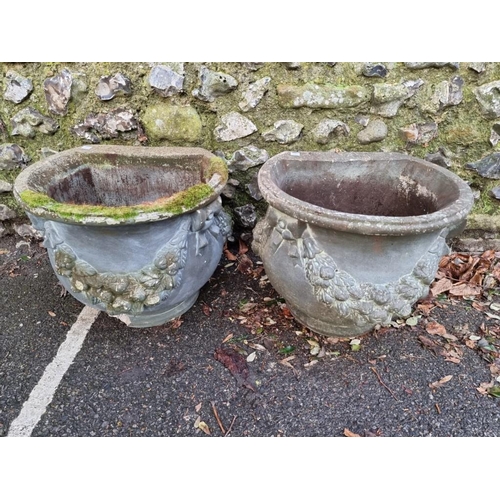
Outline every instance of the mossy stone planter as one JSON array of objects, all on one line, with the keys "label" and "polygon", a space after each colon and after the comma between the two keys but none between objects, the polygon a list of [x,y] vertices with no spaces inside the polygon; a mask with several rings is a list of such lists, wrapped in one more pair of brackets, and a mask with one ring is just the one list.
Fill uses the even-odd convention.
[{"label": "mossy stone planter", "polygon": [[207,151],[199,148],[153,148],[122,146],[84,146],[53,155],[26,168],[15,181],[14,195],[37,229],[43,232],[51,263],[61,283],[72,295],[83,303],[119,317],[132,327],[147,327],[159,325],[182,314],[194,304],[200,289],[212,275],[220,259],[225,241],[230,232],[230,220],[222,208],[219,195],[227,180],[227,170],[224,162]]},{"label": "mossy stone planter", "polygon": [[408,317],[415,302],[428,294],[442,255],[449,252],[445,239],[461,232],[473,203],[472,193],[467,184],[454,174],[436,165],[414,157],[393,153],[284,152],[268,160],[260,170],[258,180],[260,190],[269,205],[265,218],[258,223],[254,231],[254,250],[260,255],[271,284],[286,301],[295,318],[315,332],[331,336],[350,337],[369,332],[376,324],[387,324],[395,317]]}]

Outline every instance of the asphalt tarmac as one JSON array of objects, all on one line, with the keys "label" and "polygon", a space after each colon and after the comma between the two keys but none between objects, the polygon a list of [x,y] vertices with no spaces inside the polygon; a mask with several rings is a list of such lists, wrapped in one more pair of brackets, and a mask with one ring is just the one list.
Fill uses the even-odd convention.
[{"label": "asphalt tarmac", "polygon": [[[0,242],[0,436],[17,436],[16,423],[31,404],[33,426],[24,429],[24,436],[195,436],[200,437],[291,436],[476,436],[491,437],[500,435],[500,400],[479,390],[480,385],[491,381],[490,366],[478,350],[462,346],[458,363],[423,345],[421,338],[431,318],[419,318],[417,325],[400,325],[361,336],[358,346],[349,339],[334,341],[313,334],[294,321],[266,279],[257,257],[248,252],[242,265],[223,256],[213,278],[203,287],[197,302],[182,318],[155,328],[131,329],[119,320],[100,313],[89,323],[88,333],[79,333],[82,343],[42,408],[28,402],[58,355],[58,351],[85,307],[70,295],[63,292],[39,242],[25,242],[18,237],[6,236]],[[449,332],[466,331],[473,335],[482,326],[497,323],[464,301],[454,302],[433,310],[432,320],[444,325]]]}]

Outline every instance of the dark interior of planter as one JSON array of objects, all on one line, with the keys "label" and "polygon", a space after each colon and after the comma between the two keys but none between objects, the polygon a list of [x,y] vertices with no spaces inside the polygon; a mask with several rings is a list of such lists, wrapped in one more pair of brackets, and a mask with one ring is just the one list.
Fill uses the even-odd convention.
[{"label": "dark interior of planter", "polygon": [[169,168],[158,166],[107,166],[82,165],[49,184],[47,191],[48,196],[59,202],[77,204],[99,205],[112,207],[138,205],[173,195],[201,182],[201,175],[199,169]]},{"label": "dark interior of planter", "polygon": [[431,213],[441,209],[457,199],[458,193],[457,188],[446,178],[434,170],[415,164],[405,162],[384,165],[363,163],[357,164],[353,162],[348,164],[332,166],[326,162],[318,162],[309,165],[292,163],[278,166],[274,179],[278,186],[287,194],[305,202],[327,209],[354,214],[395,217],[417,216]]}]

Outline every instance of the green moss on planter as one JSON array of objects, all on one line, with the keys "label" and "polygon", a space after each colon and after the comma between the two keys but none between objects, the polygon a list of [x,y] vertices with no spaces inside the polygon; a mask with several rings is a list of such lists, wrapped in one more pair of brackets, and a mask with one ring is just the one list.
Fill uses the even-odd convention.
[{"label": "green moss on planter", "polygon": [[215,173],[216,174],[220,175],[222,179],[222,183],[226,183],[228,179],[228,171],[226,163],[222,158],[216,156],[210,157],[210,162],[206,172],[205,180],[209,181]]},{"label": "green moss on planter", "polygon": [[205,184],[198,184],[167,198],[161,198],[153,202],[132,206],[112,207],[93,205],[80,205],[58,202],[46,195],[29,190],[24,191],[19,195],[29,209],[34,210],[42,208],[53,214],[66,219],[70,219],[76,221],[80,221],[88,217],[96,216],[120,220],[129,220],[134,218],[141,214],[146,214],[156,212],[177,215],[191,210],[214,193],[214,190],[209,186]]}]

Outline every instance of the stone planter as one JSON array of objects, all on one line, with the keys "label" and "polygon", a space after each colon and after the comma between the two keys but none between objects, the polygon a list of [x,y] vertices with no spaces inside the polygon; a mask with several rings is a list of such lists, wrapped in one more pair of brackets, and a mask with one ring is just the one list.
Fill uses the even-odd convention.
[{"label": "stone planter", "polygon": [[370,331],[376,324],[387,324],[395,317],[410,316],[413,303],[427,295],[442,255],[449,252],[445,238],[459,233],[465,225],[465,219],[473,204],[473,196],[467,184],[454,174],[436,165],[417,158],[400,154],[372,153],[284,152],[268,160],[260,170],[258,180],[260,191],[269,204],[267,213],[254,230],[254,250],[260,255],[271,284],[284,299],[296,319],[317,333],[332,336],[351,337]]},{"label": "stone planter", "polygon": [[76,298],[85,304],[100,309],[134,327],[156,326],[182,314],[194,304],[200,289],[212,275],[220,259],[224,243],[230,231],[230,220],[222,209],[219,195],[227,180],[227,170],[224,162],[207,151],[199,148],[155,148],[120,146],[83,146],[51,156],[28,167],[17,178],[14,187],[14,195],[37,229],[43,232],[51,263],[61,283]]}]

